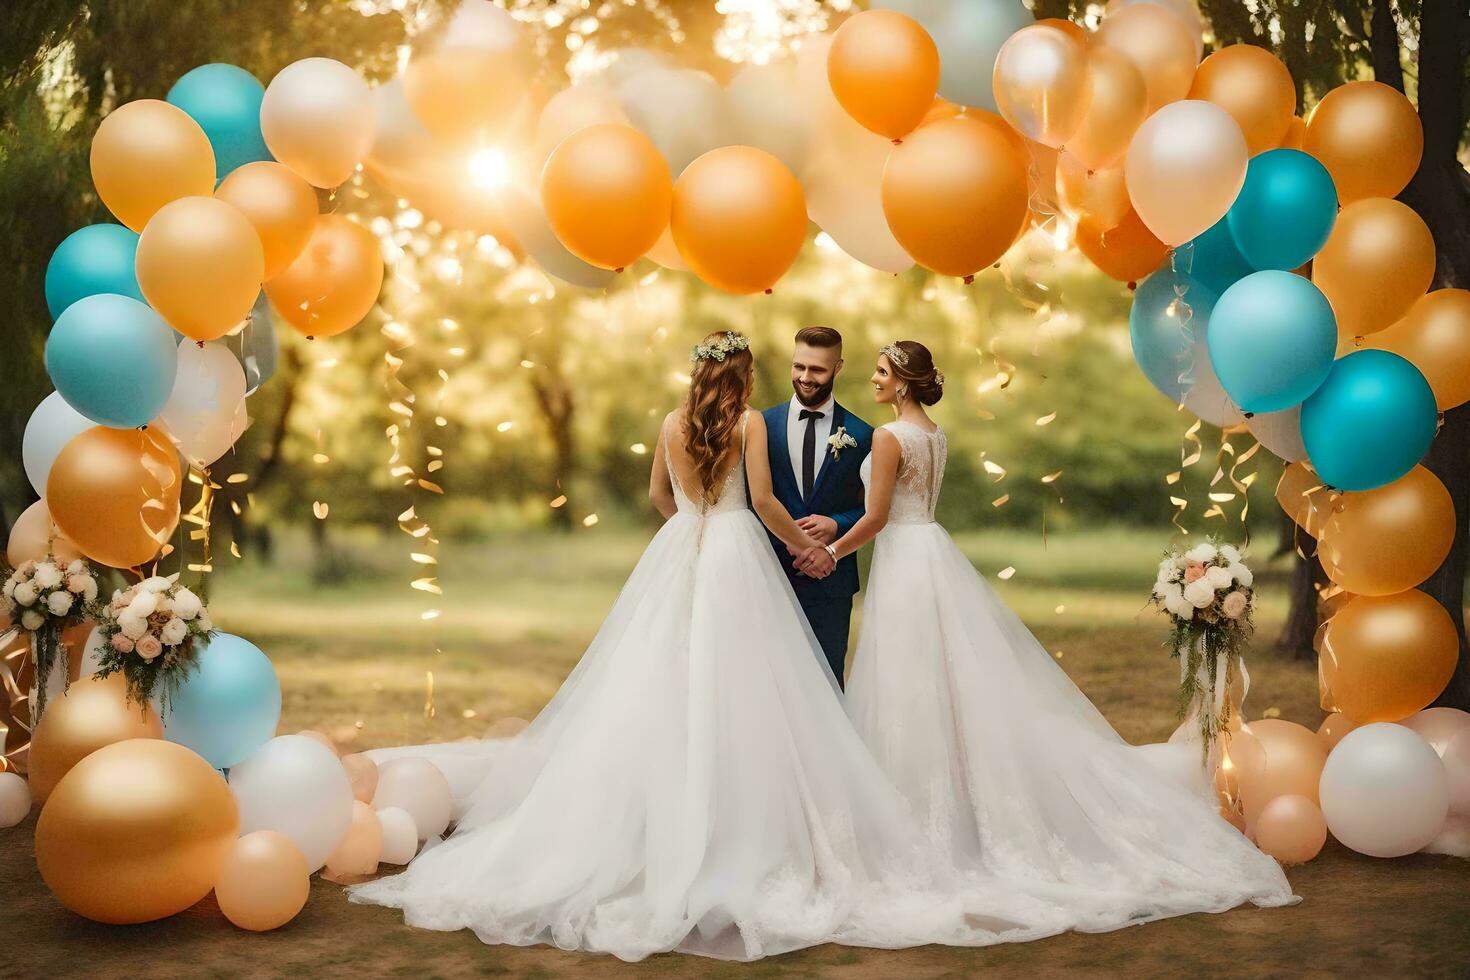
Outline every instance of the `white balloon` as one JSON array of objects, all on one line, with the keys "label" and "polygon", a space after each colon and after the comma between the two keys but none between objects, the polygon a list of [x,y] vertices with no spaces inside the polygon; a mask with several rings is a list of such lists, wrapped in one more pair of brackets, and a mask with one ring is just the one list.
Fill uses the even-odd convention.
[{"label": "white balloon", "polygon": [[774,64],[745,66],[731,81],[725,92],[730,115],[731,135],[735,142],[763,149],[779,159],[795,173],[801,173],[805,161],[809,135],[809,123],[802,100],[791,97],[798,87],[798,74],[795,62],[789,61]]},{"label": "white balloon", "polygon": [[992,89],[993,68],[1000,48],[1013,33],[1035,22],[1033,16],[1019,0],[875,0],[872,7],[899,11],[917,20],[933,39],[940,55],[941,67],[937,93],[950,102],[997,111]]},{"label": "white balloon", "polygon": [[27,817],[31,809],[32,799],[26,779],[13,772],[0,772],[0,829],[12,827],[18,824]]},{"label": "white balloon", "polygon": [[647,135],[663,156],[676,180],[688,164],[705,152],[731,143],[725,93],[710,75],[695,70],[652,67],[633,74],[618,83],[615,91],[634,126]]},{"label": "white balloon", "polygon": [[265,91],[260,111],[261,134],[274,157],[316,187],[333,188],[345,181],[367,154],[373,142],[374,110],[372,97],[368,85],[352,68],[328,58],[307,58],[289,65],[274,77]]},{"label": "white balloon", "polygon": [[417,173],[422,169],[431,146],[431,136],[409,106],[401,79],[395,78],[373,89],[371,95],[375,121],[373,137],[364,161],[365,167],[373,176],[393,189],[392,178],[397,175]]},{"label": "white balloon", "polygon": [[240,807],[240,835],[259,830],[278,830],[299,847],[311,872],[321,868],[346,835],[351,825],[353,796],[347,774],[333,751],[314,739],[299,734],[274,737],[248,759],[229,770],[229,784]]},{"label": "white balloon", "polygon": [[397,808],[407,811],[414,820],[418,841],[442,834],[450,821],[452,810],[452,799],[449,783],[441,771],[429,760],[419,757],[411,757],[386,761],[379,766],[379,778],[373,801],[374,810]]},{"label": "white balloon", "polygon": [[34,410],[25,428],[22,443],[22,462],[28,479],[37,494],[44,499],[50,469],[59,453],[72,438],[96,426],[93,422],[73,409],[58,392],[51,392]]},{"label": "white balloon", "polygon": [[1440,854],[1470,859],[1470,817],[1450,815],[1434,839],[1422,849],[1422,853]]},{"label": "white balloon", "polygon": [[243,430],[246,419],[245,403],[247,383],[243,368],[226,344],[216,341],[201,345],[187,339],[179,345],[177,374],[172,392],[160,415],[168,436],[187,461],[201,469],[211,464],[233,446]]},{"label": "white balloon", "polygon": [[1196,0],[1109,0],[1106,10],[1108,16],[1125,7],[1145,3],[1155,5],[1167,10],[1183,20],[1194,43],[1196,61],[1200,61],[1203,51],[1204,20],[1198,8]]},{"label": "white balloon", "polygon": [[609,90],[593,84],[581,84],[563,90],[552,96],[541,109],[536,128],[536,160],[541,166],[562,140],[581,129],[600,124],[629,124],[629,119],[617,97]]},{"label": "white balloon", "polygon": [[384,864],[405,865],[412,861],[418,849],[418,834],[413,816],[404,809],[395,806],[377,811],[383,838],[380,862]]},{"label": "white balloon", "polygon": [[1442,754],[1442,762],[1445,767],[1450,800],[1449,805],[1451,813],[1462,818],[1470,818],[1470,731],[1462,731],[1452,738]]},{"label": "white balloon", "polygon": [[498,52],[516,49],[521,42],[519,26],[511,14],[488,0],[463,0],[437,39],[439,45]]},{"label": "white balloon", "polygon": [[1163,244],[1176,247],[1202,234],[1225,216],[1244,183],[1248,161],[1247,143],[1237,121],[1220,106],[1201,100],[1184,99],[1164,105],[1147,118],[1133,135],[1123,162],[1128,194],[1140,219]]},{"label": "white balloon", "polygon": [[1244,418],[1222,387],[1210,361],[1207,346],[1202,340],[1197,340],[1194,346],[1194,386],[1184,395],[1183,402],[1186,409],[1210,424],[1223,428],[1239,424]]},{"label": "white balloon", "polygon": [[618,274],[613,271],[592,266],[568,252],[556,237],[545,216],[538,195],[515,185],[508,185],[500,191],[500,212],[507,226],[523,250],[549,275],[574,285],[592,288],[606,288]]},{"label": "white balloon", "polygon": [[1435,839],[1449,812],[1449,790],[1445,767],[1431,746],[1413,730],[1393,723],[1373,723],[1358,728],[1344,736],[1328,757],[1320,782],[1321,806],[1333,836],[1350,849],[1375,857],[1397,857],[1418,851]]},{"label": "white balloon", "polygon": [[1257,414],[1246,420],[1247,427],[1254,437],[1268,450],[1286,462],[1302,461],[1308,457],[1302,438],[1300,424],[1300,404],[1282,411]]}]

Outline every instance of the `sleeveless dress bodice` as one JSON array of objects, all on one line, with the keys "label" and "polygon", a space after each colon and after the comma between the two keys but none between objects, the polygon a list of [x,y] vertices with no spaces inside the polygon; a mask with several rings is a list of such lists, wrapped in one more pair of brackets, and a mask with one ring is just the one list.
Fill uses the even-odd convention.
[{"label": "sleeveless dress bodice", "polygon": [[[924,524],[933,523],[947,458],[947,442],[942,429],[938,428],[930,432],[913,423],[897,420],[880,427],[896,437],[900,446],[901,458],[890,508],[889,524]],[[861,463],[860,472],[866,491],[870,490],[872,458],[871,454]]]}]

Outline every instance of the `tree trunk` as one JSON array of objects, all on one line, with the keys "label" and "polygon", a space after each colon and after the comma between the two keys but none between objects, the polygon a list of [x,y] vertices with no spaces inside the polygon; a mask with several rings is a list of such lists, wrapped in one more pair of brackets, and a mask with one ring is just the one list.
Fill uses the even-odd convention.
[{"label": "tree trunk", "polygon": [[[556,485],[560,494],[567,495],[575,464],[575,442],[573,427],[575,406],[568,383],[548,364],[536,369],[531,375],[530,384],[553,444],[553,468]],[[569,531],[573,526],[573,515],[571,506],[564,504],[552,510],[552,523],[558,530]]]},{"label": "tree trunk", "polygon": [[1314,661],[1317,655],[1313,642],[1319,626],[1319,590],[1328,580],[1317,556],[1315,540],[1286,516],[1281,545],[1276,555],[1293,552],[1294,558],[1290,589],[1290,604],[1287,619],[1277,642],[1278,649],[1292,659],[1304,661]]}]

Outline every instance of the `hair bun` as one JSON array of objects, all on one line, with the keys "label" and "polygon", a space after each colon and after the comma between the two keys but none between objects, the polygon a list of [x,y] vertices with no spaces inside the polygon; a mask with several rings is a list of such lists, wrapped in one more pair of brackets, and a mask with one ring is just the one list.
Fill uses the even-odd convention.
[{"label": "hair bun", "polygon": [[916,341],[903,340],[884,348],[880,353],[887,354],[895,375],[905,382],[912,396],[923,405],[928,406],[940,401],[943,394],[944,376],[935,368],[932,355],[926,346]]}]

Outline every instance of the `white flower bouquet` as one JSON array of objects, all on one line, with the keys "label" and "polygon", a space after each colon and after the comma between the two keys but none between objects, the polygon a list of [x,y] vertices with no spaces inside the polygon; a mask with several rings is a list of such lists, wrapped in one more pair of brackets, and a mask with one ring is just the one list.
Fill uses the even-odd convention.
[{"label": "white flower bouquet", "polygon": [[195,641],[209,638],[214,627],[200,597],[179,583],[177,574],[169,577],[153,576],[114,594],[110,602],[97,611],[103,641],[98,659],[98,678],[121,672],[127,682],[129,700],[146,704],[162,685],[162,706],[166,711],[168,699],[195,664]]},{"label": "white flower bouquet", "polygon": [[32,705],[32,722],[38,722],[45,707],[47,682],[58,667],[63,678],[67,677],[66,650],[60,641],[61,631],[84,622],[88,613],[88,605],[96,599],[98,591],[97,579],[88,563],[79,558],[67,563],[49,554],[41,560],[27,560],[9,574],[0,590],[12,625],[6,636],[22,631],[30,634],[37,682]]},{"label": "white flower bouquet", "polygon": [[1179,717],[1197,714],[1206,760],[1218,735],[1228,726],[1233,708],[1229,696],[1230,686],[1243,671],[1242,653],[1253,629],[1252,615],[1254,603],[1253,574],[1243,562],[1239,550],[1231,545],[1205,541],[1184,552],[1171,551],[1160,562],[1151,602],[1171,617],[1172,629],[1169,644],[1172,656],[1180,660]]}]

